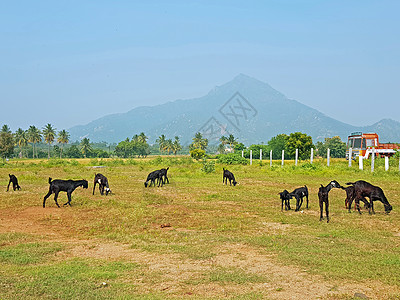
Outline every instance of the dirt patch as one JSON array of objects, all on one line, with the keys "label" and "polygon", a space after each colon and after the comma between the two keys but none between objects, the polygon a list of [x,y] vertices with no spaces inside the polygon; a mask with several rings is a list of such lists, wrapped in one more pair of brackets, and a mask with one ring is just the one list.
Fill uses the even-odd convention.
[{"label": "dirt patch", "polygon": [[[146,252],[138,249],[132,249],[129,245],[96,239],[90,240],[81,240],[63,235],[63,230],[59,224],[59,219],[66,219],[74,212],[68,208],[62,209],[49,207],[45,209],[39,206],[26,208],[19,211],[4,209],[0,211],[0,232],[20,232],[47,236],[50,240],[60,242],[67,247],[56,255],[61,260],[75,257],[111,260],[124,260],[137,263],[144,269],[144,274],[155,272],[161,276],[159,283],[155,286],[139,278],[131,278],[132,282],[143,291],[156,290],[168,296],[180,297],[188,296],[224,298],[247,293],[258,293],[269,299],[326,299],[349,298],[356,293],[362,293],[373,299],[384,299],[399,292],[396,287],[385,285],[379,282],[355,283],[332,281],[325,280],[322,276],[312,275],[297,267],[278,263],[275,255],[263,252],[249,245],[224,243],[212,259],[197,260],[182,258],[179,254],[167,253],[162,254]],[[261,282],[251,282],[244,284],[217,282],[213,282],[207,279],[208,274],[219,268],[241,270],[247,274],[253,274],[266,279]],[[270,231],[282,232],[289,229],[291,225],[276,223],[263,223],[264,227]],[[177,230],[168,226],[167,230]]]}]

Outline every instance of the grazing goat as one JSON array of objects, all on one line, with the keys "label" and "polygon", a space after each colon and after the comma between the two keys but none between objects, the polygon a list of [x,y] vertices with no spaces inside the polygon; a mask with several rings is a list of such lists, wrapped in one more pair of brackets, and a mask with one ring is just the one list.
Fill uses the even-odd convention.
[{"label": "grazing goat", "polygon": [[[367,182],[362,180],[360,180],[353,183],[350,182],[346,184],[354,186],[354,198],[357,208],[358,212],[361,214],[359,205],[359,201],[365,199],[366,196],[370,199],[368,208],[370,215],[371,213],[375,214],[373,202],[378,200],[382,202],[385,208],[385,212],[389,214],[392,209],[392,207],[389,203],[382,189]],[[350,209],[353,199],[349,199],[349,213]]]},{"label": "grazing goat", "polygon": [[96,184],[99,184],[99,190],[101,195],[105,194],[104,193],[104,190],[106,190],[106,197],[110,192],[111,194],[111,191],[109,187],[108,178],[103,175],[99,173],[97,174],[95,174],[93,191],[93,195],[94,195]]},{"label": "grazing goat", "polygon": [[325,202],[325,206],[327,221],[328,224],[329,222],[329,202],[328,195],[331,189],[334,188],[341,188],[340,184],[335,180],[332,180],[325,188],[321,183],[321,186],[318,193],[320,210],[320,222],[323,218],[323,205]]},{"label": "grazing goat", "polygon": [[64,204],[64,206],[68,204],[71,206],[71,195],[74,190],[78,187],[81,186],[85,189],[89,188],[88,187],[88,182],[85,180],[62,180],[56,179],[58,180],[53,180],[49,176],[49,181],[48,181],[50,185],[49,190],[49,192],[45,195],[43,203],[43,207],[45,207],[45,203],[47,198],[53,193],[55,194],[54,199],[57,206],[60,207],[57,201],[57,198],[60,191],[64,191],[67,192],[68,201]]},{"label": "grazing goat", "polygon": [[234,176],[232,172],[228,171],[228,170],[223,168],[223,183],[225,182],[226,186],[227,184],[228,179],[230,183],[230,185],[232,185],[232,181],[234,186],[236,186],[237,183]]},{"label": "grazing goat", "polygon": [[285,204],[285,210],[291,210],[290,205],[290,200],[292,197],[289,192],[285,189],[283,192],[279,193],[281,201],[282,201],[281,206],[281,211],[283,211],[283,207]]},{"label": "grazing goat", "polygon": [[9,191],[9,187],[12,182],[13,190],[15,191],[16,189],[20,190],[21,188],[18,183],[18,180],[16,176],[12,174],[9,174],[9,182],[7,187],[7,191]]},{"label": "grazing goat", "polygon": [[169,180],[167,176],[167,172],[169,169],[169,167],[165,168],[163,168],[160,170],[161,174],[161,177],[163,180],[164,185],[166,182],[169,184]]},{"label": "grazing goat", "polygon": [[302,205],[303,201],[303,197],[306,197],[307,202],[306,207],[308,210],[309,202],[308,195],[309,195],[307,186],[303,186],[305,187],[296,188],[292,193],[291,191],[290,196],[295,197],[296,199],[296,207],[295,211],[299,211]]},{"label": "grazing goat", "polygon": [[158,182],[158,187],[159,187],[161,183],[161,186],[163,186],[163,183],[162,174],[161,170],[156,170],[150,173],[149,173],[145,183],[144,184],[146,188],[148,185],[149,180],[150,182],[149,188],[152,184],[156,185],[155,181],[157,180]]}]

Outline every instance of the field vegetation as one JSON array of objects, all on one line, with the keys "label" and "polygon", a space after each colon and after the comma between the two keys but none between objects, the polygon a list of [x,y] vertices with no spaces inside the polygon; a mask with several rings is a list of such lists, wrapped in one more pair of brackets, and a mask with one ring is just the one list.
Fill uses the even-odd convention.
[{"label": "field vegetation", "polygon": [[[315,159],[313,164],[303,160],[295,167],[293,161],[285,161],[283,168],[277,159],[271,168],[268,160],[261,161],[253,159],[253,164],[227,164],[216,159],[201,160],[197,161],[187,156],[168,157],[162,156],[136,159],[51,159],[35,160],[21,159],[0,163],[0,299],[159,299],[172,298],[215,299],[353,299],[364,296],[374,299],[398,299],[400,295],[400,176],[398,159],[391,159],[390,171],[384,171],[383,158],[375,161],[375,172],[371,173],[367,160],[362,171],[355,162],[350,169],[345,159],[331,159],[331,167],[326,167],[326,159]],[[319,221],[318,188],[333,179],[342,184],[362,179],[382,187],[394,210],[389,214],[385,214],[383,204],[375,203],[376,214],[349,212],[344,208],[345,191],[335,188],[329,193],[331,222]],[[72,195],[72,207],[57,208],[52,196],[47,200],[46,208],[42,208],[43,196],[48,192],[48,177],[63,179],[88,179],[89,189],[78,188]],[[300,212],[281,210],[278,193],[285,189],[291,190],[306,184],[310,192],[310,209],[303,207]],[[162,187],[145,188],[143,183],[148,172],[168,166],[170,183]],[[99,172],[108,177],[112,194],[101,197],[98,190],[92,195],[94,174]],[[223,166],[233,172],[239,184],[235,187],[222,184],[222,170]],[[23,190],[6,192],[9,174],[16,174]],[[59,204],[67,202],[66,193],[60,193]]]}]

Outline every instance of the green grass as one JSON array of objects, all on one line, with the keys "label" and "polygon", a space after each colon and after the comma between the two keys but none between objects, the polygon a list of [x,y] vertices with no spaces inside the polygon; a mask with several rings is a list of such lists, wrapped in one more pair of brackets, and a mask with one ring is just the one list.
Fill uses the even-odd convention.
[{"label": "green grass", "polygon": [[[397,162],[392,159],[390,172],[384,171],[383,160],[377,160],[374,174],[366,166],[362,172],[356,163],[350,168],[345,160],[332,160],[329,168],[324,160],[316,160],[313,165],[303,161],[297,167],[289,160],[282,168],[277,160],[271,168],[268,160],[260,164],[254,159],[252,165],[232,165],[228,167],[235,175],[239,184],[235,187],[222,185],[222,168],[227,166],[216,163],[214,172],[206,174],[201,170],[203,165],[186,157],[157,157],[145,159],[113,160],[63,160],[23,161],[8,163],[0,167],[0,185],[4,187],[8,184],[8,173],[14,173],[19,179],[22,191],[5,193],[5,188],[0,191],[0,217],[13,213],[23,218],[26,208],[39,207],[48,189],[48,177],[67,179],[88,179],[89,190],[77,189],[72,196],[72,207],[64,207],[45,217],[35,219],[34,223],[44,229],[41,235],[25,233],[0,233],[0,298],[14,299],[23,297],[27,299],[51,298],[64,299],[92,299],[123,298],[158,299],[190,296],[204,298],[219,298],[213,295],[191,293],[191,289],[199,285],[244,286],[237,294],[224,295],[234,299],[256,299],[267,296],[263,290],[250,290],[246,287],[269,281],[267,277],[232,266],[214,266],[200,272],[191,270],[192,276],[175,279],[176,288],[164,291],[157,286],[174,280],[167,274],[150,268],[145,264],[138,264],[125,259],[95,259],[57,256],[70,248],[62,239],[92,239],[127,244],[131,248],[155,257],[171,256],[183,262],[204,263],[215,259],[227,245],[240,244],[273,258],[278,264],[294,266],[309,273],[322,276],[326,281],[351,282],[367,285],[371,282],[392,286],[396,293],[393,297],[400,296],[400,238],[398,234],[400,226],[399,212],[400,176]],[[332,178],[343,184],[362,179],[382,187],[394,209],[389,215],[384,214],[382,203],[376,203],[376,215],[348,213],[344,208],[345,192],[336,188],[330,192],[331,223],[320,222],[317,192],[320,184],[326,185]],[[285,189],[289,190],[306,184],[310,191],[310,209],[302,208],[303,212],[281,211],[278,193]],[[161,188],[145,188],[143,182],[149,172],[168,165],[171,183]],[[108,177],[113,194],[101,197],[98,190],[92,195],[94,172],[100,172]],[[46,237],[46,227],[59,237],[53,242]],[[46,210],[56,208],[51,196],[47,201]],[[61,192],[59,203],[66,203],[66,195]],[[162,229],[159,225],[168,223],[172,226]],[[99,287],[102,282],[107,282],[107,287]],[[100,165],[105,167],[100,169],[92,168]]]}]

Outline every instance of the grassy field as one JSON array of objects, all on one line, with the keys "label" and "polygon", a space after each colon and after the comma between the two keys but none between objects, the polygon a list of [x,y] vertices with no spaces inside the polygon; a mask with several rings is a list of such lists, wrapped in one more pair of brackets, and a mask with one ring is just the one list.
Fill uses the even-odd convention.
[{"label": "grassy field", "polygon": [[[234,173],[239,184],[235,187],[222,185],[222,165],[216,163],[216,171],[208,175],[201,171],[202,164],[187,157],[169,158],[160,157],[134,160],[29,160],[13,161],[0,166],[0,299],[154,299],[177,298],[211,299],[356,299],[365,295],[372,299],[400,299],[400,228],[399,209],[400,177],[397,160],[392,160],[391,171],[383,171],[383,160],[376,161],[376,171],[371,174],[368,164],[362,172],[355,163],[351,169],[344,160],[332,160],[329,169],[323,159],[316,160],[313,165],[304,162],[295,167],[292,162],[286,162],[283,168],[277,160],[271,168],[268,161],[253,161],[253,165],[237,165],[227,167]],[[335,188],[329,193],[331,222],[319,221],[318,193],[319,184],[328,184],[333,178],[341,184],[362,179],[381,186],[394,209],[389,215],[385,214],[383,204],[375,203],[376,215],[349,213],[344,208],[345,191]],[[72,207],[57,208],[52,196],[47,200],[46,209],[42,207],[43,197],[48,191],[48,177],[63,179],[88,179],[89,189],[78,188],[72,195]],[[291,190],[306,184],[310,192],[310,209],[303,207],[301,212],[281,211],[278,193],[285,189]],[[149,171],[168,166],[170,183],[163,187],[144,188],[143,183]],[[100,172],[108,177],[113,194],[101,197],[97,189],[92,196],[94,172]],[[17,175],[22,190],[6,192],[9,173]],[[59,199],[60,204],[66,202],[66,193],[61,193]]]}]

